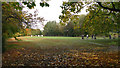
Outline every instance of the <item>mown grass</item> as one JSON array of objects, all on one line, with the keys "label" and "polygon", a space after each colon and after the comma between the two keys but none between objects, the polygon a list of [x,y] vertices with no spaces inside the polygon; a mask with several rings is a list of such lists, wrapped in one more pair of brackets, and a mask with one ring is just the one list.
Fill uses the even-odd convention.
[{"label": "mown grass", "polygon": [[[29,47],[36,47],[47,48],[52,47],[69,48],[73,49],[71,48],[78,48],[76,47],[80,48],[81,47],[89,49],[102,46],[102,47],[106,47],[107,45],[107,47],[113,45],[117,46],[117,44],[118,40],[116,39],[104,39],[100,38],[100,37],[95,40],[91,39],[92,38],[86,39],[86,38],[82,40],[81,37],[52,37],[48,36],[42,37],[34,37],[36,36],[32,37],[27,36],[25,37],[17,37],[23,41],[16,41],[12,42],[14,41],[9,41],[8,44],[9,45],[5,47],[8,49],[14,48]],[[13,44],[10,44],[11,43]]]}]

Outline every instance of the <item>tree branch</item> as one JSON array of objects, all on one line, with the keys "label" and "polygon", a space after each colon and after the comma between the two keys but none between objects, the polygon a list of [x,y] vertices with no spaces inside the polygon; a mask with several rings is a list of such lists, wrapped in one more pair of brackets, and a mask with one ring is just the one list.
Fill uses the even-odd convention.
[{"label": "tree branch", "polygon": [[90,18],[90,21],[99,13],[100,9]]},{"label": "tree branch", "polygon": [[103,6],[101,3],[102,2],[97,2],[99,5],[100,6],[105,9],[107,9],[111,11],[113,11],[120,12],[120,9],[111,8]]},{"label": "tree branch", "polygon": [[[92,2],[88,4],[87,3],[84,7],[83,5],[83,8],[91,4]],[[78,13],[81,9],[79,9],[74,13]]]},{"label": "tree branch", "polygon": [[114,6],[113,2],[111,2],[114,9],[115,9],[115,4]]}]

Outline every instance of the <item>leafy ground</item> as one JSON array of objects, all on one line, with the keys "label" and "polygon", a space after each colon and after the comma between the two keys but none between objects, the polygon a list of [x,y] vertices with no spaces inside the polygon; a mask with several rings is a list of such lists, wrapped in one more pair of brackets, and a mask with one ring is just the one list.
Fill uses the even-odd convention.
[{"label": "leafy ground", "polygon": [[85,39],[83,40],[79,37],[20,37],[18,38],[23,40],[21,41],[15,41],[14,38],[12,38],[8,39],[6,46],[7,51],[4,53],[3,54],[2,60],[3,62],[3,66],[92,66],[109,67],[120,67],[119,63],[117,62],[119,61],[118,58],[118,49],[119,47],[117,45],[118,40],[117,39],[113,40],[105,39],[101,39],[93,40],[89,38],[90,39]]}]

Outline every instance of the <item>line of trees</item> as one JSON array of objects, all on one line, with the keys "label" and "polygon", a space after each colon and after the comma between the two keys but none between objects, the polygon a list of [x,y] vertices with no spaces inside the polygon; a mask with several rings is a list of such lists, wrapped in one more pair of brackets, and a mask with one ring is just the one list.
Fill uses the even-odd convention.
[{"label": "line of trees", "polygon": [[16,33],[17,35],[16,34],[17,37],[21,36],[25,36],[36,35],[42,35],[43,34],[41,30],[40,29],[36,29],[26,28],[25,29],[20,31],[21,32]]},{"label": "line of trees", "polygon": [[[83,34],[87,34],[88,33],[83,30],[82,30],[81,26],[82,28],[82,24],[84,20],[85,16],[86,15],[79,15],[75,16],[77,15],[73,16],[79,18],[77,20],[75,19],[72,20],[68,23],[65,25],[60,24],[62,23],[58,23],[55,21],[51,21],[47,22],[47,23],[44,28],[43,35],[48,36],[69,36],[73,37],[80,36]],[[78,22],[79,22],[79,23],[78,24]]]}]

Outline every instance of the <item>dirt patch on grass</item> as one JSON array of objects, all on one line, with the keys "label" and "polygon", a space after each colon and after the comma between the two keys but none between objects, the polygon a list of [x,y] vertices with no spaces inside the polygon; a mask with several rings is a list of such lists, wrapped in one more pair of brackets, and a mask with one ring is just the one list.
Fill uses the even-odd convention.
[{"label": "dirt patch on grass", "polygon": [[13,38],[10,38],[6,40],[9,42],[12,41],[18,41]]}]

